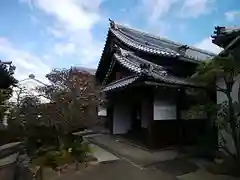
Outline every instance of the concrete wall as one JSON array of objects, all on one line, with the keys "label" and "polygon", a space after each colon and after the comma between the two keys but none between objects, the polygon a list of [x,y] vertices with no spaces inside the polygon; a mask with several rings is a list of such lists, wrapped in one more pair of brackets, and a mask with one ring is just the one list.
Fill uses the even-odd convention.
[{"label": "concrete wall", "polygon": [[131,126],[131,108],[129,104],[123,102],[117,101],[119,102],[114,102],[113,117],[113,134],[124,134],[128,132]]},{"label": "concrete wall", "polygon": [[[225,130],[224,132],[223,130],[219,132],[222,134],[226,141],[226,145],[230,152],[235,153],[236,151],[236,149],[235,149],[233,140],[230,134],[228,134]],[[232,92],[231,94],[234,102],[239,102],[238,99],[238,91],[240,83],[240,76],[239,76],[237,81],[235,83],[233,87]],[[220,104],[225,101],[227,101],[227,97],[224,93],[217,91],[217,103]],[[224,88],[225,86],[223,79],[219,79],[217,83],[218,86]],[[220,143],[220,140],[219,141]]]},{"label": "concrete wall", "polygon": [[175,95],[173,94],[170,93],[172,92],[167,93],[167,91],[155,91],[154,98],[153,112],[154,116],[154,120],[175,120],[176,118],[176,106]]}]

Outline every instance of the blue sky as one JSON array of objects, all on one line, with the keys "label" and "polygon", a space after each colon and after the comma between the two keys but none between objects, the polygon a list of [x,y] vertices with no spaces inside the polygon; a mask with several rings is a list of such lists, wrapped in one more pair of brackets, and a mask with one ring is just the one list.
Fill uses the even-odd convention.
[{"label": "blue sky", "polygon": [[191,45],[217,53],[220,49],[211,43],[210,37],[216,25],[231,26],[240,26],[240,5],[239,0],[120,0],[18,0],[0,0],[0,22],[1,26],[0,31],[0,59],[5,60],[11,60],[17,66],[16,75],[17,79],[23,79],[31,73],[34,73],[38,79],[44,80],[44,76],[53,68],[67,68],[74,65],[95,68],[99,60],[104,44],[109,23],[108,17],[120,23],[180,42],[186,44]]}]

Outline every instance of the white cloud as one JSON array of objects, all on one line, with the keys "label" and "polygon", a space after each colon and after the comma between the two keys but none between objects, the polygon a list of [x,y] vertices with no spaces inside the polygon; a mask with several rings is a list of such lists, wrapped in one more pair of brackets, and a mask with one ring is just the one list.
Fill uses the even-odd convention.
[{"label": "white cloud", "polygon": [[207,14],[211,12],[212,12],[214,6],[215,0],[184,0],[182,8],[180,12],[180,13],[179,17],[184,18],[193,17],[191,18],[196,18],[200,16],[201,15]]},{"label": "white cloud", "polygon": [[139,13],[138,16],[140,19],[144,17],[147,21],[147,25],[146,26],[143,30],[150,33],[166,37],[171,27],[171,23],[168,21],[166,21],[166,18],[169,12],[170,14],[173,9],[174,9],[178,2],[182,1],[180,0],[141,0],[137,7],[136,12]]},{"label": "white cloud", "polygon": [[[207,14],[213,11],[214,10],[214,6],[215,0],[141,0],[141,2],[139,6],[140,12],[143,12],[145,16],[146,16],[148,21],[147,30],[148,30],[152,31],[150,32],[156,34],[163,36],[167,36],[169,31],[172,27],[173,25],[169,19],[168,17],[181,18],[196,18],[202,15]],[[183,31],[186,27],[183,25],[178,28]]]},{"label": "white cloud", "polygon": [[212,41],[210,37],[208,38],[206,38],[201,41],[200,42],[195,44],[194,46],[201,49],[206,50],[213,53],[218,54],[223,50],[223,49],[216,45],[212,43]]},{"label": "white cloud", "polygon": [[51,27],[47,27],[47,31],[51,36],[52,34],[55,38],[59,38],[64,37],[64,32],[55,27],[56,28]]},{"label": "white cloud", "polygon": [[42,62],[41,58],[38,57],[26,51],[16,48],[8,39],[4,38],[0,38],[0,55],[4,57],[6,61],[12,61],[15,66],[17,67],[15,77],[19,80],[27,78],[29,74],[35,74],[35,76],[45,82],[47,81],[45,77],[45,74],[49,72],[51,70],[49,66]]},{"label": "white cloud", "polygon": [[94,26],[102,20],[102,17],[100,13],[100,6],[103,0],[83,0],[79,1],[75,0],[32,0],[31,3],[34,7],[39,9],[49,16],[53,19],[51,26],[46,27],[46,31],[52,35],[55,39],[55,44],[53,49],[55,54],[60,56],[71,57],[75,57],[79,60],[79,64],[86,66],[95,66],[99,60],[103,46],[103,42],[100,42],[93,37],[92,30]]},{"label": "white cloud", "polygon": [[161,21],[168,15],[166,14],[176,15],[181,18],[186,18],[191,17],[196,18],[202,15],[212,12],[214,6],[215,0],[141,0],[140,9],[142,11],[146,14],[150,23],[155,23],[161,20]]},{"label": "white cloud", "polygon": [[11,44],[10,42],[7,38],[3,37],[0,37],[0,46],[5,46],[3,45],[8,46],[12,45]]},{"label": "white cloud", "polygon": [[74,30],[81,29],[90,29],[94,23],[96,23],[100,18],[99,14],[94,11],[98,8],[94,5],[95,3],[99,4],[98,1],[93,2],[85,1],[65,0],[32,0],[33,4],[37,7],[43,10],[48,14],[54,16],[61,23],[66,24],[65,28]]},{"label": "white cloud", "polygon": [[234,11],[230,11],[225,13],[225,17],[227,21],[231,22],[234,21],[238,16],[240,19],[240,11],[238,10]]},{"label": "white cloud", "polygon": [[74,43],[68,42],[70,43],[57,43],[55,44],[53,49],[55,53],[61,56],[68,54],[72,54],[76,52],[76,47]]},{"label": "white cloud", "polygon": [[172,6],[173,5],[180,0],[142,0],[141,7],[144,12],[145,10],[145,14],[146,12],[148,16],[148,20],[151,22],[154,22],[158,20],[163,17],[166,13],[168,13]]}]

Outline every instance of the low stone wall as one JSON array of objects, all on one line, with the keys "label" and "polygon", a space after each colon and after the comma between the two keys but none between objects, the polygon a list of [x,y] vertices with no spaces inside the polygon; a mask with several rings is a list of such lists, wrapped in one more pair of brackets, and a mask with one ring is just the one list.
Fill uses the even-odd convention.
[{"label": "low stone wall", "polygon": [[14,143],[10,143],[0,146],[0,159],[7,157],[7,156],[16,153],[14,152],[19,152],[21,149],[21,143],[19,142],[12,142]]},{"label": "low stone wall", "polygon": [[16,165],[18,154],[19,153],[15,153],[0,160],[0,179],[3,180],[14,180],[16,170],[16,166],[18,165]]},{"label": "low stone wall", "polygon": [[15,179],[15,175],[17,166],[17,162],[19,154],[20,154],[21,144],[20,142],[15,142],[17,143],[11,143],[0,146],[0,180],[13,180]]}]

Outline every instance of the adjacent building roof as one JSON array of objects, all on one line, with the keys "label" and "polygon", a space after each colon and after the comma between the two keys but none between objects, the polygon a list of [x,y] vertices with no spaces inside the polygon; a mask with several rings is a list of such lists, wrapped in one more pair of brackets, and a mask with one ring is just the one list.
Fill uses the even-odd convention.
[{"label": "adjacent building roof", "polygon": [[215,35],[223,35],[226,34],[224,35],[229,34],[236,32],[240,32],[240,27],[222,27],[219,26],[215,27],[216,32],[215,30],[215,33],[214,31]]},{"label": "adjacent building roof", "polygon": [[95,75],[96,71],[96,69],[91,68],[87,68],[83,67],[79,66],[81,67],[73,67],[75,68],[82,72],[86,72],[92,75]]},{"label": "adjacent building roof", "polygon": [[215,27],[215,30],[213,35],[212,36],[213,39],[212,42],[217,45],[223,48],[227,47],[231,41],[232,41],[238,37],[240,36],[240,27],[222,27],[219,26]]}]

